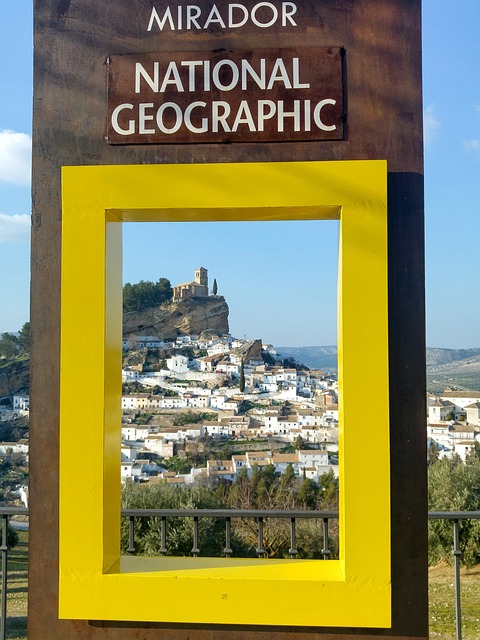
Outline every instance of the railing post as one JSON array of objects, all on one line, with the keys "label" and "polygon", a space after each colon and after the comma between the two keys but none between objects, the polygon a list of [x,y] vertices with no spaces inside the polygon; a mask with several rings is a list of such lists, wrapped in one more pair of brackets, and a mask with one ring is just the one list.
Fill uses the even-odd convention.
[{"label": "railing post", "polygon": [[265,557],[266,553],[263,544],[263,526],[264,524],[263,517],[259,517],[258,519],[257,517],[258,527],[258,546],[256,550],[256,553],[259,558],[261,557]]},{"label": "railing post", "polygon": [[233,551],[231,547],[231,518],[227,517],[225,522],[226,530],[225,536],[226,536],[224,552],[225,557],[228,557],[232,555]]},{"label": "railing post", "polygon": [[127,550],[127,553],[132,554],[136,553],[135,552],[134,529],[134,520],[135,520],[134,516],[130,516],[129,519],[129,546]]},{"label": "railing post", "polygon": [[456,617],[456,640],[462,640],[461,608],[460,578],[460,560],[462,553],[460,549],[459,536],[459,520],[455,518],[453,522],[454,528],[454,547],[453,551],[454,559],[455,585],[455,595]]},{"label": "railing post", "polygon": [[329,546],[329,523],[328,518],[323,518],[323,546],[322,553],[324,560],[328,560],[331,553]]},{"label": "railing post", "polygon": [[166,541],[166,516],[162,516],[161,519],[161,544],[160,553],[163,557],[167,554]]},{"label": "railing post", "polygon": [[291,558],[295,558],[296,555],[298,555],[298,550],[296,544],[296,520],[293,516],[290,520],[291,522],[291,543],[289,551]]},{"label": "railing post", "polygon": [[2,515],[2,534],[0,552],[1,550],[2,563],[2,567],[1,586],[2,584],[0,623],[0,639],[5,640],[6,636],[6,625],[7,603],[7,583],[8,561],[8,515]]},{"label": "railing post", "polygon": [[198,516],[195,516],[193,520],[194,520],[193,544],[193,547],[191,551],[192,555],[192,556],[197,557],[200,552],[200,550],[198,546]]}]

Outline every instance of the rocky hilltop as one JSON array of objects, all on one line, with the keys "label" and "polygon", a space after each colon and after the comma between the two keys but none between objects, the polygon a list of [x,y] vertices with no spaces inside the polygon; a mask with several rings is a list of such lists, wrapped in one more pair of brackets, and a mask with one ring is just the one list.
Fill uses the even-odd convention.
[{"label": "rocky hilltop", "polygon": [[156,336],[161,340],[170,341],[181,335],[198,335],[206,331],[212,332],[218,335],[230,333],[228,321],[229,309],[224,297],[216,295],[207,296],[195,296],[149,308],[139,312],[132,312],[124,313],[123,320],[123,333],[124,339],[135,336]]}]

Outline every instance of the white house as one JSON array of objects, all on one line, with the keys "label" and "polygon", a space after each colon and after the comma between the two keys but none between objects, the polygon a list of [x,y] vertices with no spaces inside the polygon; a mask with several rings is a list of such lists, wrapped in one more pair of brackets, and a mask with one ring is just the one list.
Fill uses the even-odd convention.
[{"label": "white house", "polygon": [[452,419],[455,411],[455,404],[448,400],[437,399],[436,401],[431,404],[428,408],[428,418],[429,422],[433,423],[437,423],[440,421],[444,421],[448,419]]},{"label": "white house", "polygon": [[200,371],[205,372],[213,372],[219,359],[220,355],[211,355],[209,356],[204,356],[197,359],[200,367]]},{"label": "white house", "polygon": [[277,432],[280,434],[289,434],[293,430],[297,430],[299,426],[298,421],[297,415],[289,415],[287,416],[279,416],[277,424]]},{"label": "white house", "polygon": [[225,402],[228,400],[228,396],[227,396],[223,394],[218,394],[214,393],[210,398],[210,407],[222,410],[224,407]]},{"label": "white house", "polygon": [[222,373],[229,374],[227,375],[239,376],[241,364],[223,360],[216,365],[216,371]]},{"label": "white house", "polygon": [[204,433],[214,438],[229,437],[235,434],[235,428],[230,423],[226,422],[206,422],[202,424],[204,428]]},{"label": "white house", "polygon": [[470,404],[465,407],[466,415],[467,422],[472,424],[476,426],[480,426],[480,402],[475,402]]},{"label": "white house", "polygon": [[122,463],[130,461],[131,462],[135,461],[138,456],[138,449],[140,448],[130,444],[122,443],[121,450],[121,459]]},{"label": "white house", "polygon": [[150,394],[146,393],[140,393],[138,394],[131,394],[122,396],[122,409],[127,410],[141,410],[147,408],[149,402],[149,398]]},{"label": "white house", "polygon": [[190,408],[208,408],[210,405],[210,395],[198,395],[191,393],[184,393],[183,398],[186,402],[186,406]]},{"label": "white house", "polygon": [[136,424],[131,424],[127,426],[123,424],[121,430],[122,434],[122,438],[127,441],[132,441],[143,440],[147,437],[149,432],[149,428],[145,426],[140,426]]},{"label": "white house", "polygon": [[261,469],[267,466],[272,463],[272,456],[271,452],[246,452],[246,461],[247,473],[251,476],[252,468],[256,466]]},{"label": "white house", "polygon": [[437,443],[446,448],[450,449],[452,445],[452,440],[449,431],[449,425],[446,423],[440,423],[436,424],[429,424],[427,427],[427,436]]},{"label": "white house", "polygon": [[298,477],[300,472],[300,462],[298,453],[290,454],[283,454],[274,452],[272,456],[272,463],[275,467],[275,471],[281,474],[285,473],[287,467],[291,465],[296,477]]},{"label": "white house", "polygon": [[179,408],[187,408],[187,400],[182,397],[172,396],[168,396],[164,397],[161,404],[162,408],[174,409]]},{"label": "white house", "polygon": [[186,373],[188,370],[188,365],[189,359],[185,356],[177,354],[166,359],[166,364],[169,370],[176,373]]},{"label": "white house", "polygon": [[232,455],[231,459],[233,464],[236,475],[240,471],[247,468],[247,458],[245,454],[242,455],[238,454],[236,455]]},{"label": "white house", "polygon": [[473,426],[469,424],[462,424],[458,422],[453,422],[448,428],[449,433],[454,443],[466,440],[469,440],[473,442],[476,432]]},{"label": "white house", "polygon": [[22,439],[16,442],[0,442],[0,455],[7,455],[10,453],[17,453],[28,454],[29,450],[29,445],[27,439]]},{"label": "white house", "polygon": [[292,382],[282,382],[281,395],[282,399],[289,400],[295,400],[297,396],[297,392],[296,383]]},{"label": "white house", "polygon": [[225,480],[233,482],[236,478],[236,474],[234,466],[231,460],[207,460],[207,474],[209,478],[214,480],[218,482],[220,480]]},{"label": "white house", "polygon": [[299,457],[301,465],[307,467],[327,467],[329,464],[328,455],[328,451],[324,450],[299,450]]},{"label": "white house", "polygon": [[121,480],[124,481],[128,479],[133,477],[133,471],[134,461],[123,461],[121,464]]},{"label": "white house", "polygon": [[213,344],[207,348],[207,356],[226,354],[230,352],[231,346],[230,342],[224,340],[220,340],[222,341],[217,341]]},{"label": "white house", "polygon": [[164,440],[166,439],[165,434],[161,434],[155,433],[156,434],[151,434],[147,437],[145,439],[144,445],[145,449],[159,454],[162,449],[162,445]]},{"label": "white house", "polygon": [[230,411],[235,415],[238,411],[239,406],[240,402],[231,398],[230,398],[224,402],[223,406],[223,410],[226,411]]},{"label": "white house", "polygon": [[25,394],[13,395],[13,410],[22,411],[29,411],[29,395]]},{"label": "white house", "polygon": [[324,415],[324,411],[313,411],[309,409],[299,409],[297,413],[299,426],[304,427],[311,427],[315,426],[317,427],[322,426],[322,419]]},{"label": "white house", "polygon": [[322,426],[326,427],[331,426],[335,426],[338,422],[338,409],[327,408],[322,418]]},{"label": "white house", "polygon": [[465,462],[467,456],[471,453],[475,446],[475,439],[470,439],[468,440],[463,440],[455,441],[454,448],[455,453],[459,455],[461,459]]}]

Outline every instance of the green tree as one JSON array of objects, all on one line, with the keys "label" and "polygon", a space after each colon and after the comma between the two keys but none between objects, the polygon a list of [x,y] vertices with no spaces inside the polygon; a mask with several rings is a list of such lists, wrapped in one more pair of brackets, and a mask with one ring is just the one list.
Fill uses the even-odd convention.
[{"label": "green tree", "polygon": [[266,365],[270,365],[271,366],[275,365],[275,359],[271,354],[266,351],[262,350],[261,355],[263,361]]},{"label": "green tree", "polygon": [[304,370],[308,371],[309,369],[307,366],[302,363],[298,362],[295,358],[291,357],[287,357],[282,360],[282,367],[287,368],[299,370]]},{"label": "green tree", "polygon": [[[274,465],[268,465],[262,468],[254,464],[250,478],[245,470],[240,473],[235,484],[230,487],[227,493],[226,498],[230,507],[244,509],[279,509],[292,508],[294,504],[291,493],[286,486],[283,491],[279,490],[280,480],[275,474]],[[263,546],[268,557],[283,557],[288,555],[290,532],[288,520],[282,519],[269,518],[263,522]],[[239,519],[235,518],[232,522],[232,529],[240,540],[254,553],[258,546],[258,523],[251,519]]]},{"label": "green tree", "polygon": [[287,502],[292,502],[294,505],[294,492],[297,479],[294,472],[292,464],[288,464],[285,470],[281,476],[278,486],[278,491],[282,493],[283,500]]},{"label": "green tree", "polygon": [[434,441],[431,441],[428,448],[427,455],[427,461],[428,465],[433,464],[439,460],[439,451]]},{"label": "green tree", "polygon": [[19,343],[18,337],[11,333],[6,332],[1,334],[0,339],[0,356],[5,358],[10,359],[18,356],[21,351],[21,347]]},{"label": "green tree", "polygon": [[475,440],[472,448],[466,456],[466,460],[465,461],[467,465],[473,465],[479,463],[480,463],[480,442],[476,440]]},{"label": "green tree", "polygon": [[298,497],[304,509],[314,510],[316,508],[319,491],[319,487],[317,483],[312,479],[304,478],[298,493]]},{"label": "green tree", "polygon": [[192,467],[190,463],[186,459],[176,455],[171,458],[162,460],[161,465],[165,468],[170,471],[174,471],[181,474],[190,473]]},{"label": "green tree", "polygon": [[290,401],[286,400],[282,405],[279,410],[279,414],[282,416],[286,416],[290,415],[293,411],[292,410],[292,404]]},{"label": "green tree", "polygon": [[[429,511],[480,511],[480,460],[472,459],[465,465],[458,456],[454,456],[452,460],[446,458],[428,467],[428,505]],[[452,562],[453,535],[453,527],[451,521],[439,520],[429,520],[429,562],[434,563],[441,561]],[[461,562],[468,567],[480,562],[480,520],[464,520],[459,523]]]},{"label": "green tree", "polygon": [[243,393],[245,389],[245,378],[244,365],[244,361],[242,357],[239,379],[239,391]]},{"label": "green tree", "polygon": [[306,444],[305,440],[304,439],[301,435],[298,435],[296,439],[295,438],[294,446],[296,450],[301,450],[305,448]]},{"label": "green tree", "polygon": [[333,470],[330,470],[320,476],[318,482],[320,489],[318,496],[318,508],[325,510],[338,510],[338,499],[339,491],[338,480],[335,476]]},{"label": "green tree", "polygon": [[146,412],[140,412],[135,416],[135,420],[136,424],[141,425],[146,425],[150,423],[153,417],[153,414]]},{"label": "green tree", "polygon": [[9,524],[7,526],[7,546],[10,550],[11,549],[17,545],[19,538],[17,531]]},{"label": "green tree", "polygon": [[180,412],[175,415],[173,423],[174,426],[185,426],[191,424],[197,424],[202,422],[215,421],[217,418],[217,414],[213,412],[202,412],[189,411],[185,412]]},{"label": "green tree", "polygon": [[165,278],[160,278],[157,283],[142,280],[136,284],[126,283],[123,288],[123,312],[141,311],[147,308],[155,307],[172,298],[172,289],[169,280]]},{"label": "green tree", "polygon": [[232,454],[233,455],[234,451],[231,445],[227,442],[226,442],[221,446],[221,451],[222,459],[226,460],[231,458]]},{"label": "green tree", "polygon": [[213,295],[217,295],[218,288],[216,279],[215,278],[213,282],[212,291]]},{"label": "green tree", "polygon": [[26,322],[19,331],[18,336],[18,343],[20,347],[24,353],[29,353],[30,347],[30,322]]}]

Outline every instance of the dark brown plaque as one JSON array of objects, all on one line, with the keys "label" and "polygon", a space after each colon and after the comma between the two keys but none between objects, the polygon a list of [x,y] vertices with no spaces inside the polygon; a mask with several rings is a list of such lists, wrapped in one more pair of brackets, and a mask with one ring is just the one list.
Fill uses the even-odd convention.
[{"label": "dark brown plaque", "polygon": [[170,52],[143,54],[112,55],[108,59],[108,100],[107,139],[110,144],[299,141],[340,140],[344,139],[344,112],[342,70],[344,51],[339,48],[310,48],[258,49],[254,51]]}]

